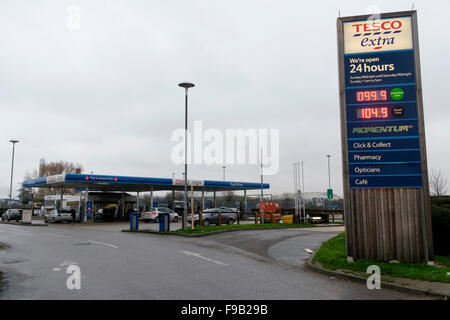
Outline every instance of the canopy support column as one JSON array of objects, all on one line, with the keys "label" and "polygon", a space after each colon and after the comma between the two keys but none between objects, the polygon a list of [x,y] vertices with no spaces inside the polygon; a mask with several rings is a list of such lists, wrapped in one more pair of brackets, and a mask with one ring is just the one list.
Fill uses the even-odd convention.
[{"label": "canopy support column", "polygon": [[121,219],[123,219],[125,215],[125,206],[124,191],[122,191],[122,206]]},{"label": "canopy support column", "polygon": [[153,186],[151,187],[150,196],[150,202],[152,208],[153,206]]},{"label": "canopy support column", "polygon": [[175,196],[175,191],[173,188],[172,193],[172,210],[174,210],[174,206]]},{"label": "canopy support column", "polygon": [[78,215],[80,220],[79,220],[81,223],[82,219],[81,221],[82,209],[82,190],[80,190],[79,206],[78,207]]},{"label": "canopy support column", "polygon": [[247,216],[247,196],[246,189],[244,189],[244,215]]},{"label": "canopy support column", "polygon": [[61,186],[60,191],[60,204],[59,208],[56,209],[63,209],[63,190],[64,190]]},{"label": "canopy support column", "polygon": [[139,197],[140,195],[138,190],[137,193],[136,200],[137,212],[140,212],[140,201]]},{"label": "canopy support column", "polygon": [[204,211],[205,210],[205,206],[204,191],[204,187],[202,187],[201,202],[201,211]]},{"label": "canopy support column", "polygon": [[85,201],[85,211],[84,218],[84,222],[87,222],[86,207],[88,200],[88,195],[89,195],[88,191],[88,187],[86,187],[85,192],[86,192]]}]

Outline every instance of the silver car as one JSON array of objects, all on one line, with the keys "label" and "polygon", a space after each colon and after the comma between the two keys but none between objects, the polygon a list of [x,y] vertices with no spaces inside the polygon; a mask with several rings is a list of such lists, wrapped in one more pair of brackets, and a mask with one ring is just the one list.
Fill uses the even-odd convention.
[{"label": "silver car", "polygon": [[49,212],[49,213],[44,216],[44,222],[46,223],[50,221],[57,222],[67,221],[68,222],[73,222],[73,219],[71,211],[64,209],[60,209],[56,210],[56,209]]},{"label": "silver car", "polygon": [[166,207],[159,207],[157,208],[151,208],[148,210],[142,213],[141,217],[141,221],[142,220],[147,223],[151,221],[158,223],[159,221],[159,213],[169,213],[171,222],[178,222],[179,218],[178,214],[172,210]]},{"label": "silver car", "polygon": [[[238,210],[234,208],[230,208],[220,207],[222,208],[217,208],[205,209],[202,213],[202,226],[208,226],[211,224],[219,225],[219,212],[221,216],[221,224],[233,224],[237,219]],[[194,218],[194,225],[199,225],[199,215],[195,213]],[[188,215],[187,220],[188,224],[192,223],[191,215]]]}]

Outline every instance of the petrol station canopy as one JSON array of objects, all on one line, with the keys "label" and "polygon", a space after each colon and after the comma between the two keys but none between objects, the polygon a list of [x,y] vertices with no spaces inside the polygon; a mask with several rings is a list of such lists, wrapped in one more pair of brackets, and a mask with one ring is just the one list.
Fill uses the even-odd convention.
[{"label": "petrol station canopy", "polygon": [[[119,176],[109,175],[79,174],[66,173],[62,174],[26,180],[22,183],[24,188],[66,188],[87,189],[90,191],[114,191],[135,192],[158,191],[179,191],[184,190],[184,179],[179,179],[144,177]],[[261,189],[261,183],[207,180],[188,180],[188,188],[194,187],[194,191],[204,191],[206,192],[223,191],[256,190]],[[262,184],[262,189],[269,189],[270,185],[266,183]]]}]

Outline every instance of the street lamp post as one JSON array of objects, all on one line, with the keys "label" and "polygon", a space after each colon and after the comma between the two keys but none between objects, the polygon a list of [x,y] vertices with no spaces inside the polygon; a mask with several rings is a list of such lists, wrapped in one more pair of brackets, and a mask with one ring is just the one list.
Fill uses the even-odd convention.
[{"label": "street lamp post", "polygon": [[262,148],[261,149],[261,160],[260,158],[261,166],[261,200],[260,204],[261,220],[261,224],[264,224],[264,210],[263,203],[264,199],[263,186],[263,171]]},{"label": "street lamp post", "polygon": [[331,155],[329,154],[326,155],[328,159],[328,171],[329,189],[331,189],[331,185],[330,174],[330,159]]},{"label": "street lamp post", "polygon": [[11,204],[12,196],[12,188],[13,176],[14,162],[15,144],[19,142],[18,140],[11,140],[9,141],[13,144],[12,157],[11,174],[10,187],[9,200],[9,204]]},{"label": "street lamp post", "polygon": [[188,89],[193,87],[196,86],[192,83],[186,82],[182,82],[184,83],[179,83],[179,86],[185,88],[185,162],[184,183],[184,208],[183,223],[182,228],[185,229],[187,225],[186,223],[187,219],[187,206],[188,200],[187,185],[188,185],[187,180],[188,179],[187,172],[187,141],[188,119]]},{"label": "street lamp post", "polygon": [[[223,206],[225,207],[226,204],[225,203],[226,192],[224,190],[223,195]],[[225,171],[226,167],[225,166],[221,167],[223,168],[223,182],[225,182]]]},{"label": "street lamp post", "polygon": [[[331,189],[330,171],[330,159],[331,155],[329,154],[327,154],[328,162],[328,173],[329,183],[329,187],[327,191],[327,198],[331,200],[332,198],[332,191],[330,191]],[[334,212],[332,215],[332,221],[334,224]]]},{"label": "street lamp post", "polygon": [[301,161],[301,173],[302,187],[301,187],[303,195],[302,198],[303,216],[303,222],[306,222],[306,215],[305,198],[305,194],[304,177],[304,170],[303,161]]}]

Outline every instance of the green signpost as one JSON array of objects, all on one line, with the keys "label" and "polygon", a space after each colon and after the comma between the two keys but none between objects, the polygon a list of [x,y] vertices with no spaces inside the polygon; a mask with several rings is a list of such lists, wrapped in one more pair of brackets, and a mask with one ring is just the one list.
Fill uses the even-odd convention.
[{"label": "green signpost", "polygon": [[327,199],[333,199],[333,189],[327,189]]}]

